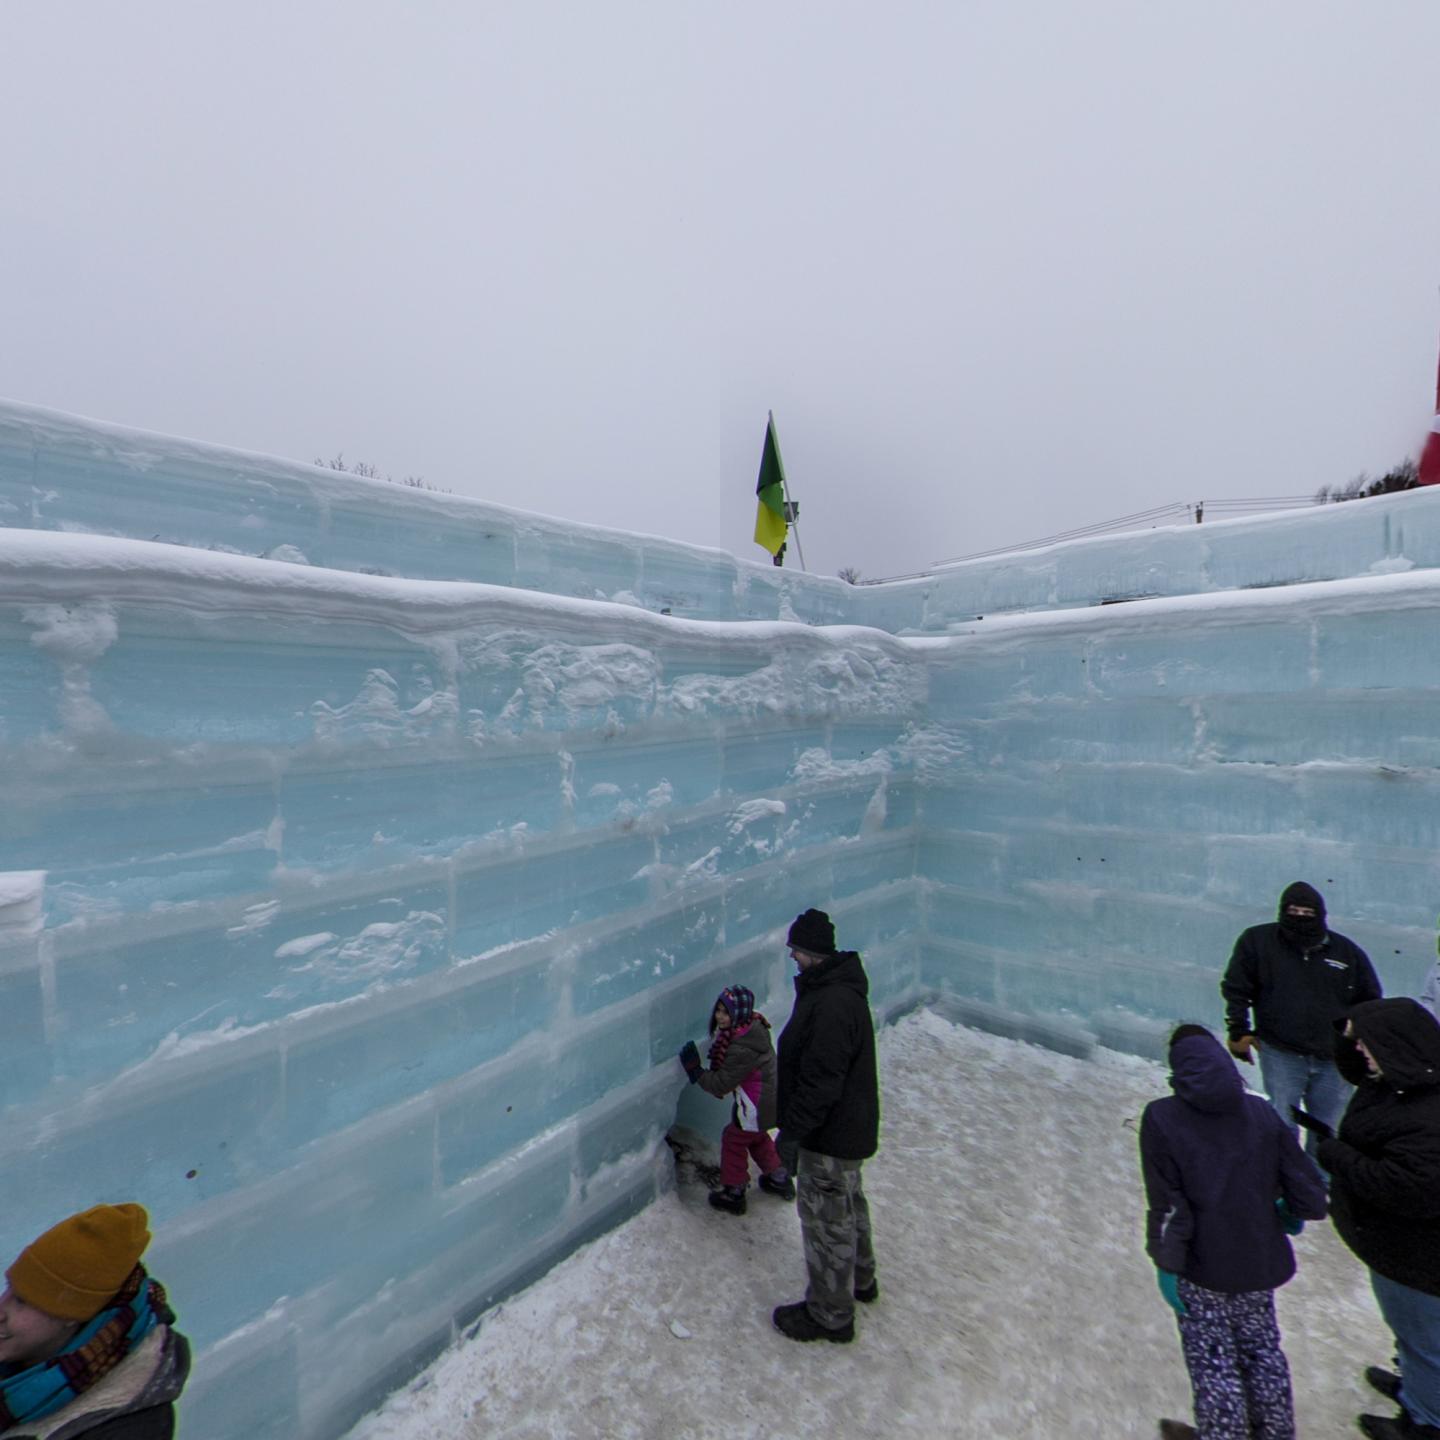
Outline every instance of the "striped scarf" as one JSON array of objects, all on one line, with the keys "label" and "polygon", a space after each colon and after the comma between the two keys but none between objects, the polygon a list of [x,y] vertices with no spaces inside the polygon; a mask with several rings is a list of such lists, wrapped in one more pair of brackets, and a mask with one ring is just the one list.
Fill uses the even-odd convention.
[{"label": "striped scarf", "polygon": [[174,1323],[163,1287],[137,1265],[109,1306],[82,1327],[64,1352],[0,1380],[0,1431],[53,1413],[86,1391],[117,1366],[156,1325]]}]

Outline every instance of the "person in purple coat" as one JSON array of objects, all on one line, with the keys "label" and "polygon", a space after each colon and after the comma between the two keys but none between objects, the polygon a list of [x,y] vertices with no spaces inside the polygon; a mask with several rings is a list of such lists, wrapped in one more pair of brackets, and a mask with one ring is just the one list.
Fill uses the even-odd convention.
[{"label": "person in purple coat", "polygon": [[1296,1273],[1290,1236],[1327,1213],[1325,1185],[1286,1124],[1264,1098],[1248,1091],[1225,1047],[1204,1027],[1187,1024],[1174,1030],[1169,1049],[1173,1095],[1147,1104],[1140,1126],[1140,1157],[1147,1199],[1146,1250],[1157,1267],[1160,1290],[1176,1314],[1193,1400],[1196,1425],[1161,1419],[1160,1434],[1170,1440],[1295,1440],[1294,1410],[1288,1363],[1282,1350],[1273,1292]]}]

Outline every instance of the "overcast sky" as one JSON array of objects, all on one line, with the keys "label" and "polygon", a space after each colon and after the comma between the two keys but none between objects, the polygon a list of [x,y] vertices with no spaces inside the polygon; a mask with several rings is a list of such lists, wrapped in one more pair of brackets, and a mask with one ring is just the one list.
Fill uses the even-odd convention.
[{"label": "overcast sky", "polygon": [[998,0],[915,3],[472,0],[0,0],[0,395],[140,427],[310,460],[337,452],[451,489],[568,518],[667,535],[766,561],[750,537],[765,412],[774,409],[809,569],[881,576],[1174,501],[1304,493],[1415,454],[1432,411],[1440,320],[1440,114],[1434,82],[1440,15],[1436,0]]}]

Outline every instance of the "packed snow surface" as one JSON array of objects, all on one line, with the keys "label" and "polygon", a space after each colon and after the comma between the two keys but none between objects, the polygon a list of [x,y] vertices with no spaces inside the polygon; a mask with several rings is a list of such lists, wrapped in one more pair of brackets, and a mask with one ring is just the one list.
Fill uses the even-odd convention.
[{"label": "packed snow surface", "polygon": [[[993,1436],[995,1440],[1150,1440],[1162,1415],[1190,1420],[1189,1391],[1175,1327],[1143,1250],[1143,1203],[1137,1156],[1137,1120],[1146,1101],[1169,1092],[1162,1067],[1104,1050],[1088,1062],[960,1027],[922,1011],[881,1034],[884,1121],[881,1150],[865,1171],[876,1237],[881,1299],[858,1309],[853,1345],[795,1344],[771,1328],[770,1309],[803,1296],[804,1272],[796,1210],[751,1188],[749,1214],[739,1219],[710,1209],[702,1185],[687,1182],[484,1318],[475,1332],[350,1433],[349,1440],[733,1440],[737,1437]],[[1348,1438],[1361,1409],[1390,1412],[1360,1378],[1365,1364],[1389,1364],[1390,1340],[1371,1298],[1367,1272],[1324,1223],[1309,1225],[1297,1242],[1299,1276],[1280,1292],[1280,1320],[1296,1386],[1298,1432],[1308,1440]]]}]

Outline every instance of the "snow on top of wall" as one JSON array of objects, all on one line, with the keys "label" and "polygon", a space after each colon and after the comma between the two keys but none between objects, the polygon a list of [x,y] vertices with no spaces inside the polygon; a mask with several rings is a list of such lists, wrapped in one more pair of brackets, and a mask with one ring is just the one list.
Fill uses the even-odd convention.
[{"label": "snow on top of wall", "polygon": [[[945,647],[970,636],[1030,638],[1037,632],[1083,629],[1160,629],[1202,623],[1208,614],[1223,624],[1298,609],[1331,614],[1372,609],[1432,608],[1440,595],[1440,573],[1411,569],[1280,587],[1136,599],[1122,606],[1091,606],[986,616],[941,636],[898,637],[874,627],[850,625],[817,626],[791,621],[713,621],[664,616],[605,600],[589,600],[475,582],[417,580],[333,570],[130,539],[0,528],[0,601],[25,602],[38,629],[36,643],[63,658],[85,658],[113,641],[113,621],[103,601],[182,608],[197,612],[294,615],[300,610],[314,620],[383,623],[417,636],[476,623],[538,622],[572,632],[632,633],[645,645],[663,636],[692,635],[712,646],[731,640],[748,650],[759,641],[782,644],[825,636],[829,641],[862,642],[898,654],[909,648]],[[837,682],[853,660],[835,659]],[[88,605],[80,611],[52,608]]]},{"label": "snow on top of wall", "polygon": [[143,475],[175,461],[232,471],[229,478],[261,483],[268,477],[301,486],[322,499],[357,498],[419,509],[451,521],[477,523],[489,512],[502,512],[530,530],[583,533],[618,542],[639,542],[671,548],[676,552],[769,570],[769,564],[738,559],[722,549],[695,545],[661,536],[578,523],[473,496],[410,486],[398,486],[386,480],[255,451],[153,432],[0,398],[0,429],[22,433],[33,447],[86,451],[95,458]]}]

